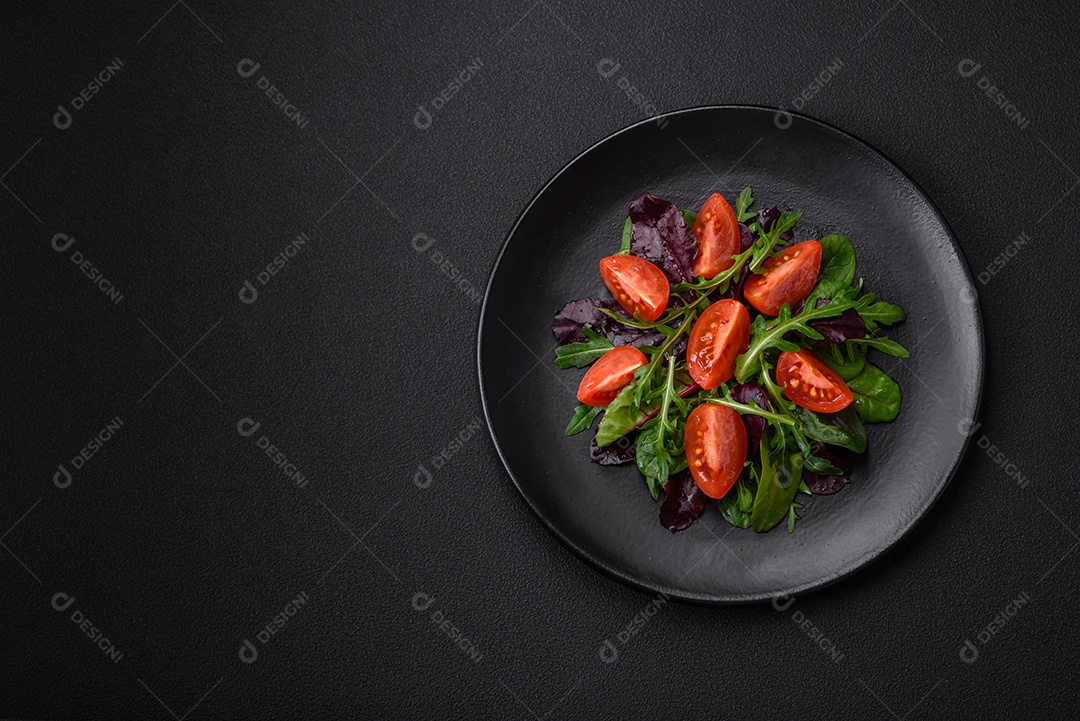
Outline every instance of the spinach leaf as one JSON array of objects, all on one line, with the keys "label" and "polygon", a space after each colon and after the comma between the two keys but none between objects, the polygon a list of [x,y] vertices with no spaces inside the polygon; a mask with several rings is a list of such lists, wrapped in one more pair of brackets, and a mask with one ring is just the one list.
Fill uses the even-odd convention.
[{"label": "spinach leaf", "polygon": [[795,452],[780,456],[779,463],[769,460],[768,444],[761,444],[762,475],[758,485],[751,516],[751,524],[757,532],[767,532],[787,516],[793,500],[801,488],[802,462],[802,454]]},{"label": "spinach leaf", "polygon": [[856,267],[855,251],[849,239],[843,235],[833,234],[822,238],[819,242],[822,247],[822,255],[819,278],[823,281],[835,282],[847,286],[851,285],[855,277]]},{"label": "spinach leaf", "polygon": [[575,409],[573,416],[566,429],[566,436],[572,436],[590,428],[598,414],[605,409],[602,407],[596,407],[585,405],[578,405]]},{"label": "spinach leaf", "polygon": [[587,327],[582,326],[581,331],[589,339],[585,342],[572,343],[557,347],[555,363],[561,368],[578,367],[587,366],[612,349],[613,345],[606,339]]},{"label": "spinach leaf", "polygon": [[864,453],[866,449],[866,434],[865,429],[854,408],[850,406],[836,413],[818,413],[796,406],[795,413],[805,436],[820,442],[847,448],[857,453]]},{"label": "spinach leaf", "polygon": [[643,420],[646,415],[644,411],[634,408],[632,403],[637,380],[624,387],[608,406],[597,430],[596,439],[597,445],[602,448],[614,442],[635,428],[639,422]]},{"label": "spinach leaf", "polygon": [[639,471],[645,476],[648,488],[654,500],[658,500],[660,496],[660,487],[667,483],[671,468],[666,455],[658,452],[658,425],[652,425],[642,430],[637,436],[636,453],[636,460]]},{"label": "spinach leaf", "polygon": [[816,346],[813,354],[820,359],[833,370],[846,382],[860,374],[866,365],[866,347],[861,345],[853,345],[845,343]]},{"label": "spinach leaf", "polygon": [[726,520],[732,525],[739,528],[748,528],[751,524],[751,513],[753,508],[754,494],[745,481],[745,476],[737,481],[735,485],[718,502],[719,509]]},{"label": "spinach leaf", "polygon": [[860,420],[866,423],[889,422],[895,419],[899,412],[901,403],[901,393],[898,384],[890,377],[874,365],[868,363],[860,374],[847,382],[854,396],[853,405]]}]

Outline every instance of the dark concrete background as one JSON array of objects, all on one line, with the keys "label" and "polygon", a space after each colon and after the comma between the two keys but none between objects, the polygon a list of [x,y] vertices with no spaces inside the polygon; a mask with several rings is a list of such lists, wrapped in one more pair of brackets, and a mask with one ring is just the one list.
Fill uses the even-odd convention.
[{"label": "dark concrete background", "polygon": [[[991,2],[946,8],[915,0],[809,4],[589,2],[313,4],[164,2],[89,4],[8,3],[3,13],[2,279],[5,483],[0,508],[0,716],[19,718],[886,718],[1075,718],[1080,702],[1071,671],[1080,660],[1072,599],[1077,586],[1075,395],[1071,388],[1077,193],[1075,7]],[[721,610],[654,602],[590,569],[548,535],[510,483],[482,426],[474,352],[481,289],[512,221],[543,183],[580,150],[655,110],[742,103],[800,108],[877,146],[916,179],[949,219],[978,282],[987,340],[987,383],[975,446],[941,501],[907,539],[867,569],[780,612],[769,605]],[[462,279],[456,284],[410,242],[423,232]],[[600,60],[615,59],[638,91],[634,100],[596,70]],[[600,661],[600,645],[631,626],[637,629],[613,664]],[[440,110],[432,102],[463,70],[469,78]],[[263,436],[288,459],[279,465],[258,446]],[[285,252],[281,268],[263,284],[258,274]],[[815,91],[810,84],[839,59],[839,69]],[[259,89],[262,77],[281,93],[281,105]],[[432,115],[425,130],[413,123],[421,105]],[[979,653],[972,663],[960,658],[967,640]],[[431,617],[457,629],[462,649]],[[835,661],[817,636],[843,653]]]}]

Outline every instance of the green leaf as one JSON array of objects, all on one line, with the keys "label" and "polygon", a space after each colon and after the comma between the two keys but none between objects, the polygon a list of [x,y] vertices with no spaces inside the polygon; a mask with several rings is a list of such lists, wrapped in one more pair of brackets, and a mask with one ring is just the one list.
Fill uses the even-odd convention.
[{"label": "green leaf", "polygon": [[585,405],[578,405],[575,409],[573,416],[566,429],[566,436],[572,436],[590,428],[598,414],[603,411],[603,407],[596,407]]},{"label": "green leaf", "polygon": [[603,337],[588,328],[582,327],[583,332],[589,340],[585,342],[572,343],[557,347],[556,352],[556,358],[555,362],[560,368],[583,367],[590,364],[613,348],[612,344]]},{"label": "green leaf", "polygon": [[623,229],[620,249],[619,254],[630,254],[631,234],[632,223],[631,218],[627,216]]},{"label": "green leaf", "polygon": [[802,518],[796,513],[797,509],[801,509],[802,505],[793,501],[790,507],[788,515],[787,528],[790,535],[794,530],[796,521]]},{"label": "green leaf", "polygon": [[818,413],[796,406],[794,412],[802,427],[802,432],[809,438],[825,443],[847,448],[857,453],[864,453],[866,449],[866,431],[853,407],[849,407],[836,413]]},{"label": "green leaf", "polygon": [[801,486],[802,466],[803,461],[801,453],[795,452],[780,457],[780,463],[770,461],[766,443],[761,443],[763,472],[756,493],[750,522],[756,531],[765,532],[777,525],[788,513],[794,498]]},{"label": "green leaf", "polygon": [[850,283],[845,283],[833,280],[819,280],[807,298],[805,307],[812,308],[816,306],[816,301],[821,298],[826,298],[831,300],[847,290],[851,288]]},{"label": "green leaf", "polygon": [[680,210],[680,214],[681,213],[687,225],[692,227],[697,217],[697,212],[688,210]]},{"label": "green leaf", "polygon": [[880,337],[873,336],[846,341],[849,343],[856,343],[865,345],[878,350],[886,354],[902,358],[908,358],[910,354],[902,345],[885,337]]},{"label": "green leaf", "polygon": [[833,282],[849,287],[855,278],[856,266],[855,251],[849,239],[841,234],[832,234],[820,239],[820,243],[822,247],[822,256],[819,277],[821,281]]},{"label": "green leaf", "polygon": [[622,437],[635,428],[644,419],[646,412],[633,407],[632,401],[636,388],[637,380],[624,387],[608,406],[597,430],[596,439],[598,447],[605,447]]},{"label": "green leaf", "polygon": [[736,202],[736,214],[738,222],[744,222],[755,214],[747,210],[753,204],[754,200],[750,186],[746,186],[741,192]]},{"label": "green leaf", "polygon": [[845,381],[849,381],[860,373],[866,365],[866,346],[862,345],[843,343],[818,345],[814,349],[814,355],[820,359],[841,377]]},{"label": "green leaf", "polygon": [[884,302],[877,302],[859,311],[859,315],[867,325],[869,330],[874,331],[879,325],[891,325],[904,320],[906,316],[903,310],[897,306]]},{"label": "green leaf", "polygon": [[854,396],[853,405],[860,420],[865,423],[890,422],[896,418],[900,410],[901,402],[901,392],[897,383],[890,377],[874,365],[867,363],[863,371],[847,383]]},{"label": "green leaf", "polygon": [[732,488],[718,502],[718,506],[725,519],[734,526],[741,528],[750,528],[754,495],[741,477]]},{"label": "green leaf", "polygon": [[803,452],[804,466],[804,470],[821,475],[839,475],[844,472],[828,461],[812,454],[808,454]]},{"label": "green leaf", "polygon": [[637,436],[636,451],[636,461],[639,471],[645,476],[648,487],[654,500],[658,500],[660,496],[660,488],[666,483],[671,470],[671,466],[667,454],[658,449],[658,431],[659,425],[653,425],[643,429]]}]

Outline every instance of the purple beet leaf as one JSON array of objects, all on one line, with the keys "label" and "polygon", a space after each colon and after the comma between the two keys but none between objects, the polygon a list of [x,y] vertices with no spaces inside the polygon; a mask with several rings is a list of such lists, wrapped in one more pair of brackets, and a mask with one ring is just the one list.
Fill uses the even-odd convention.
[{"label": "purple beet leaf", "polygon": [[669,477],[664,487],[666,496],[661,505],[659,516],[661,525],[674,533],[686,529],[703,513],[706,501],[706,497],[694,481],[687,469]]},{"label": "purple beet leaf", "polygon": [[643,191],[633,198],[629,205],[629,214],[632,222],[630,251],[633,255],[646,259],[660,267],[672,283],[691,280],[693,263],[697,250],[697,240],[676,205]]},{"label": "purple beet leaf", "polygon": [[601,448],[597,445],[595,431],[590,444],[590,457],[592,462],[604,466],[619,465],[635,461],[636,455],[636,430],[605,447]]},{"label": "purple beet leaf", "polygon": [[815,441],[811,445],[812,454],[830,463],[842,471],[841,475],[822,475],[804,470],[802,475],[803,481],[812,493],[816,495],[833,495],[849,483],[851,479],[852,467],[832,452],[824,445]]},{"label": "purple beet leaf", "polygon": [[[765,389],[755,381],[751,381],[736,386],[731,389],[733,399],[739,403],[748,404],[755,404],[763,410],[767,410],[767,398]],[[747,430],[747,456],[751,458],[756,457],[767,421],[763,417],[750,414],[740,415]]]}]

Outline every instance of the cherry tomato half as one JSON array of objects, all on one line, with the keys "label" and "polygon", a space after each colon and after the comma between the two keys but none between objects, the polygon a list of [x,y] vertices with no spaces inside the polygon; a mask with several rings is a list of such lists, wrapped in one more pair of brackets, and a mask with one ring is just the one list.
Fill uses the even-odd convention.
[{"label": "cherry tomato half", "polygon": [[698,214],[692,229],[698,241],[698,253],[695,259],[692,271],[692,275],[712,278],[733,264],[731,257],[739,251],[740,243],[740,233],[735,212],[721,194],[715,193],[706,200]]},{"label": "cherry tomato half", "polygon": [[853,395],[846,383],[830,368],[806,349],[795,352],[784,352],[780,354],[776,368],[776,380],[778,385],[782,385],[784,395],[798,406],[817,412],[830,413],[841,411],[853,402]]},{"label": "cherry tomato half", "polygon": [[729,380],[733,376],[738,355],[746,351],[749,339],[750,323],[748,311],[742,303],[732,299],[721,299],[709,306],[696,321],[690,333],[687,348],[688,371],[695,382],[703,389],[712,389]]},{"label": "cherry tomato half", "polygon": [[702,492],[712,498],[722,498],[734,484],[742,472],[747,452],[747,437],[744,424],[738,413],[729,407],[708,403],[699,406],[690,413],[685,428],[685,448],[690,472]]},{"label": "cherry tomato half", "polygon": [[636,348],[628,346],[619,346],[607,352],[596,361],[585,374],[577,392],[579,402],[586,405],[606,407],[624,387],[632,381],[636,370],[648,362],[646,356]]},{"label": "cherry tomato half", "polygon": [[626,311],[632,315],[637,314],[645,320],[651,322],[657,320],[666,308],[670,292],[670,287],[666,276],[659,267],[647,260],[631,255],[613,255],[600,260],[600,270],[604,283],[613,296]]},{"label": "cherry tomato half", "polygon": [[791,306],[809,295],[815,284],[820,268],[822,249],[818,240],[808,240],[786,248],[779,254],[765,261],[762,274],[752,274],[747,280],[743,292],[748,302],[764,314],[776,316],[785,303]]}]

